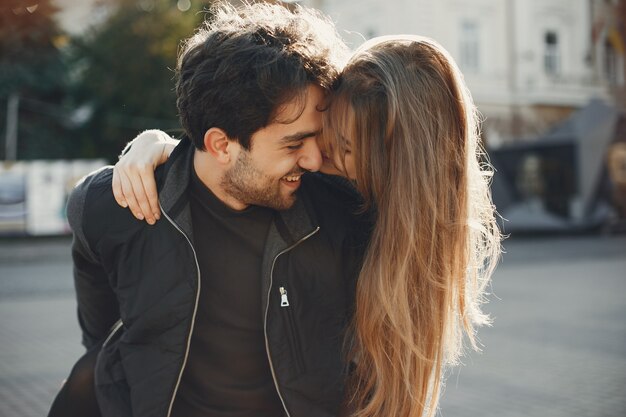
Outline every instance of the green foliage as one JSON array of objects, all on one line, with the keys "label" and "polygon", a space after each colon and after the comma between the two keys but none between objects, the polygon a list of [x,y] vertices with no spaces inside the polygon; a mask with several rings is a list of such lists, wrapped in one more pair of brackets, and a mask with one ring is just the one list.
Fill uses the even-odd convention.
[{"label": "green foliage", "polygon": [[[173,78],[178,48],[181,40],[187,38],[206,17],[207,0],[191,0],[190,10],[182,11],[178,8],[186,0],[102,0],[101,7],[107,17],[80,37],[70,38],[60,30],[53,18],[57,10],[50,0],[3,0],[0,4],[0,144],[4,145],[7,97],[16,93],[20,95],[18,145],[18,159],[85,158],[106,158],[113,161],[123,145],[143,129],[152,128],[170,129],[178,127]],[[77,109],[81,109],[86,117],[80,118]],[[4,156],[4,146],[0,146],[0,158]]]},{"label": "green foliage", "polygon": [[90,157],[105,157],[111,160],[118,154],[122,146],[140,131],[149,128],[158,128],[166,130],[178,127],[173,79],[178,47],[181,40],[191,35],[206,15],[200,11],[207,3],[198,1],[192,2],[193,8],[182,13],[177,6],[177,0],[117,0],[116,9],[103,25],[94,29],[83,39],[74,40],[71,54],[75,80],[72,95],[74,107],[86,103],[93,108],[93,115],[90,121],[77,131],[76,140],[82,155]]},{"label": "green foliage", "polygon": [[[54,20],[54,15],[57,10],[50,0],[29,1],[25,0],[3,0],[0,10],[0,127],[0,137],[4,139],[6,122],[6,109],[8,98],[13,93],[20,97],[18,158],[22,159],[63,157],[66,150],[57,138],[64,136],[64,127],[59,123],[63,98],[67,87],[67,69],[61,48],[66,39]],[[1,140],[0,156],[4,157],[4,140]]]},{"label": "green foliage", "polygon": [[59,50],[56,45],[63,42],[62,33],[54,21],[53,16],[57,10],[49,0],[32,1],[10,0],[3,0],[0,10],[0,97],[5,98],[13,92],[18,91],[23,94],[30,92],[50,92],[63,86],[66,70]]}]

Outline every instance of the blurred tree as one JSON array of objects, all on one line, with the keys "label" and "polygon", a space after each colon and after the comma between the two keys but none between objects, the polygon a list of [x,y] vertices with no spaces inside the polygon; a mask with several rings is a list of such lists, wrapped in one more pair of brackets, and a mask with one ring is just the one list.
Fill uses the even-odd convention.
[{"label": "blurred tree", "polygon": [[9,135],[15,139],[19,138],[17,154],[19,159],[61,157],[64,153],[57,140],[62,134],[64,128],[60,123],[60,108],[65,91],[67,69],[60,49],[67,39],[54,21],[53,17],[57,10],[50,0],[3,0],[0,4],[0,112],[1,140],[0,155],[3,159],[7,157],[5,143],[7,126],[19,120],[16,135]]},{"label": "blurred tree", "polygon": [[147,128],[158,128],[166,130],[178,127],[173,78],[178,47],[181,40],[189,36],[207,15],[204,11],[209,1],[169,0],[113,0],[111,13],[104,23],[88,32],[84,38],[73,40],[71,49],[72,83],[71,106],[81,109],[88,120],[75,130],[74,143],[83,157],[104,157],[113,161],[123,145],[140,131]]},{"label": "blurred tree", "polygon": [[57,9],[49,0],[2,0],[0,7],[0,96],[5,97],[16,91],[34,91],[47,92],[55,90],[63,83],[65,71],[58,45],[63,42],[63,34],[54,21],[53,16]]}]

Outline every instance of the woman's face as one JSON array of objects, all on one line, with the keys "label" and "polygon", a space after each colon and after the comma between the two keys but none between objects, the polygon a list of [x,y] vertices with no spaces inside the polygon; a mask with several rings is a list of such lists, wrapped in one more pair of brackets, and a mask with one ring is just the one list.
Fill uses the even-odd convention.
[{"label": "woman's face", "polygon": [[351,180],[356,180],[356,171],[354,157],[354,150],[355,142],[352,137],[354,118],[351,113],[347,118],[347,126],[341,129],[332,136],[336,139],[332,149],[328,149],[324,145],[320,143],[320,148],[322,151],[323,162],[320,171],[326,174],[344,176]]}]

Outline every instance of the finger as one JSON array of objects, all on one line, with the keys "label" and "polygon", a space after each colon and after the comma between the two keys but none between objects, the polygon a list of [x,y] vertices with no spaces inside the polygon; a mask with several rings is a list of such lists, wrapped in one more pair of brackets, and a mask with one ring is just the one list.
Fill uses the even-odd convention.
[{"label": "finger", "polygon": [[125,199],[123,194],[122,187],[118,172],[119,168],[115,165],[113,170],[112,183],[112,190],[116,201],[120,206],[125,208],[129,206]]},{"label": "finger", "polygon": [[121,171],[119,176],[123,194],[125,199],[128,204],[128,208],[130,209],[132,213],[137,219],[142,220],[145,218],[141,212],[140,207],[136,200],[134,190],[131,182],[127,175]]},{"label": "finger", "polygon": [[151,209],[152,214],[156,220],[160,220],[160,208],[159,204],[158,199],[157,187],[154,175],[154,171],[150,168],[146,168],[142,173],[142,177],[143,188],[148,200],[148,203]]},{"label": "finger", "polygon": [[130,179],[134,193],[134,196],[139,207],[140,212],[149,224],[153,225],[156,221],[152,210],[148,201],[148,198],[143,186],[142,176],[145,176],[140,172],[142,171],[134,170],[130,172]]}]

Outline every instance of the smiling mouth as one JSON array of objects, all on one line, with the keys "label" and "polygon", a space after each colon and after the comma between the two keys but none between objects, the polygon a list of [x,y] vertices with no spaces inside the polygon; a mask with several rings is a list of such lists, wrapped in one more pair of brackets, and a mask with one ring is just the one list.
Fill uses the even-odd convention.
[{"label": "smiling mouth", "polygon": [[301,174],[297,175],[292,175],[283,177],[283,181],[284,180],[288,182],[296,182],[300,181],[301,177]]}]

